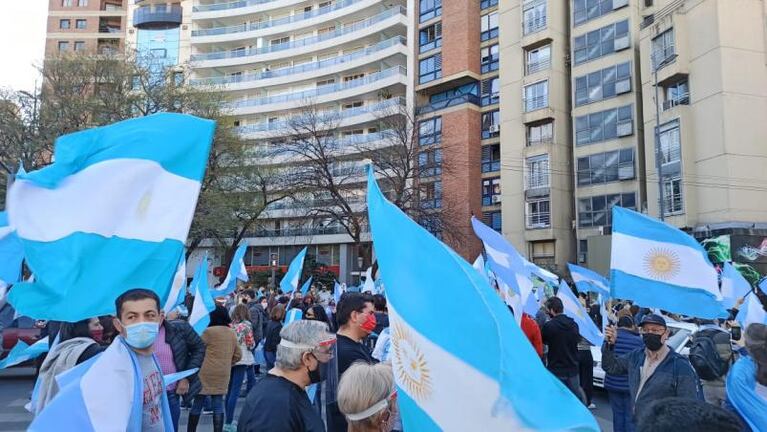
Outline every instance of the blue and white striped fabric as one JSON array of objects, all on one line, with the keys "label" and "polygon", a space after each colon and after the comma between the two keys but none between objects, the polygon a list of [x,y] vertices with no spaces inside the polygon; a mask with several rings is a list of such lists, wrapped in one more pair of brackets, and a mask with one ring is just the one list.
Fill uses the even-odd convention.
[{"label": "blue and white striped fabric", "polygon": [[61,136],[56,142],[54,163],[38,171],[19,175],[11,187],[8,198],[9,219],[23,243],[26,261],[36,278],[35,282],[18,284],[9,294],[10,301],[21,314],[38,318],[73,322],[89,317],[114,313],[114,299],[128,289],[139,287],[151,289],[162,299],[166,298],[191,224],[215,128],[215,122],[181,114],[163,113]]},{"label": "blue and white striped fabric", "polygon": [[193,291],[194,299],[188,322],[194,329],[198,335],[202,334],[208,326],[210,322],[210,318],[209,314],[215,309],[215,304],[209,288],[208,277],[208,263],[207,254],[205,254],[198,267],[191,285]]},{"label": "blue and white striped fabric", "polygon": [[49,348],[48,338],[44,337],[31,345],[19,340],[4,359],[0,361],[0,369],[2,369],[16,365],[36,358],[43,353],[48,352]]},{"label": "blue and white striped fabric", "polygon": [[338,282],[336,279],[334,282],[333,297],[334,303],[337,305],[343,292],[342,291],[342,287]]},{"label": "blue and white striped fabric", "polygon": [[630,300],[643,307],[655,308],[695,317],[710,319],[727,316],[718,287],[718,275],[708,258],[707,253],[694,238],[672,226],[634,211],[615,206],[612,211],[613,219],[611,257],[611,297]]},{"label": "blue and white striped fabric", "polygon": [[577,290],[581,293],[593,292],[606,297],[610,297],[610,288],[609,281],[599,274],[587,268],[568,263],[568,267]]},{"label": "blue and white striped fabric", "polygon": [[[35,418],[29,428],[29,432],[66,431],[100,432],[105,431],[138,431],[142,430],[143,378],[135,353],[127,347],[119,335],[112,344],[101,354],[56,377],[60,389],[58,394]],[[166,393],[161,391],[162,404],[163,430],[172,431],[173,427]],[[157,370],[161,370],[156,361]]]},{"label": "blue and white striped fabric", "polygon": [[366,278],[363,285],[362,291],[363,293],[367,292],[372,294],[376,291],[375,284],[372,274],[372,267],[369,267],[366,272],[365,275]]},{"label": "blue and white striped fabric", "polygon": [[753,323],[767,324],[767,313],[762,305],[762,304],[754,292],[750,292],[745,298],[744,302],[741,306],[736,317],[736,319],[744,329]]},{"label": "blue and white striped fabric", "polygon": [[166,387],[197,372],[199,371],[199,368],[188,369],[183,371],[177,372],[163,376],[163,382],[165,387]]},{"label": "blue and white striped fabric", "polygon": [[285,293],[291,293],[297,290],[303,267],[305,256],[307,252],[307,247],[304,247],[291,262],[286,273],[280,282],[280,288]]},{"label": "blue and white striped fabric", "polygon": [[757,369],[756,364],[752,358],[748,356],[742,356],[738,361],[734,363],[730,371],[727,376],[726,387],[727,400],[735,409],[741,417],[748,425],[753,432],[767,431],[767,400],[756,379],[757,373]]},{"label": "blue and white striped fabric", "polygon": [[602,333],[592,320],[585,309],[582,305],[566,282],[563,279],[560,283],[556,296],[562,301],[564,309],[564,314],[573,319],[578,325],[580,335],[591,343],[592,345],[601,347],[604,341],[604,337]]},{"label": "blue and white striped fabric", "polygon": [[[480,275],[465,261],[384,198],[369,169],[368,192],[368,209],[373,241],[383,278],[387,281],[392,340],[392,360],[404,430],[423,432],[447,430],[460,431],[559,431],[564,430],[599,431],[597,423],[586,407],[556,378],[548,372],[496,293]],[[444,319],[458,315],[467,319]]]},{"label": "blue and white striped fabric", "polygon": [[284,321],[283,326],[286,326],[291,323],[303,319],[303,311],[299,308],[290,308],[286,313]]},{"label": "blue and white striped fabric", "polygon": [[163,306],[163,311],[167,314],[179,305],[183,303],[186,295],[186,269],[185,254],[182,253],[178,264],[177,269],[171,284],[171,288]]},{"label": "blue and white striped fabric", "polygon": [[308,292],[311,286],[313,278],[311,275],[305,282],[302,286],[300,292],[301,290],[302,295],[306,295]]},{"label": "blue and white striped fabric", "polygon": [[746,296],[752,289],[751,285],[731,263],[725,261],[721,275],[721,292],[723,299],[722,301],[725,308],[729,309],[734,307],[738,300]]},{"label": "blue and white striped fabric", "polygon": [[21,241],[17,235],[16,230],[9,225],[8,220],[8,216],[6,212],[0,212],[0,284],[4,283],[9,285],[14,284],[21,279],[21,267],[24,255]]},{"label": "blue and white striped fabric", "polygon": [[236,251],[231,262],[225,279],[217,289],[210,290],[214,297],[224,297],[234,292],[237,286],[237,279],[246,282],[250,279],[249,278],[244,261],[244,256],[247,250],[248,246],[247,244],[241,244]]}]

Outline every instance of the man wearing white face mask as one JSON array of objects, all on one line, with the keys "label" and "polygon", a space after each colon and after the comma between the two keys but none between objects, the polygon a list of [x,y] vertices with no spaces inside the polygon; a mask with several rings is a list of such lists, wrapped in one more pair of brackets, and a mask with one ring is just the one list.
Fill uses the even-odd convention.
[{"label": "man wearing white face mask", "polygon": [[134,352],[140,370],[143,395],[142,418],[141,431],[146,432],[159,432],[167,430],[166,425],[170,424],[169,411],[167,397],[164,389],[163,376],[158,363],[153,354],[153,345],[157,336],[162,318],[160,313],[159,298],[154,292],[144,289],[132,289],[119,296],[116,301],[116,316],[113,321],[115,328],[120,335],[113,343],[124,343]]}]

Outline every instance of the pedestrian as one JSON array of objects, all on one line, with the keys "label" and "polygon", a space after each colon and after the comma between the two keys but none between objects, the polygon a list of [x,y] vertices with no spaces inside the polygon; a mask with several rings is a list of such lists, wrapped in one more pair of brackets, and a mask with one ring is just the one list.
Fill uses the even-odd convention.
[{"label": "pedestrian", "polygon": [[211,402],[213,413],[213,432],[223,432],[224,416],[223,399],[227,392],[230,378],[231,367],[241,359],[241,353],[235,334],[229,326],[231,320],[225,307],[218,305],[210,314],[210,322],[208,328],[202,333],[202,339],[206,346],[205,356],[199,374],[202,387],[200,392],[195,398],[189,415],[187,432],[195,432],[198,424],[205,400],[209,398]]},{"label": "pedestrian", "polygon": [[240,395],[242,384],[247,375],[247,382],[246,393],[252,389],[251,382],[255,385],[256,381],[253,366],[255,362],[253,351],[255,347],[255,342],[253,329],[250,319],[250,311],[245,304],[239,304],[234,308],[232,326],[242,355],[240,360],[232,367],[231,377],[225,403],[227,429],[233,430],[234,413],[237,401]]},{"label": "pedestrian", "polygon": [[742,431],[743,426],[737,416],[721,408],[699,400],[682,397],[670,397],[651,401],[638,420],[637,432],[678,432],[682,429],[697,432],[738,432]]},{"label": "pedestrian", "polygon": [[[534,319],[529,315],[523,312],[522,318],[520,323],[520,327],[538,355],[539,358],[543,359],[543,343],[540,329]],[[507,305],[507,306],[513,317],[515,313],[511,305]]]},{"label": "pedestrian", "polygon": [[670,335],[664,318],[656,314],[647,314],[639,326],[644,346],[622,355],[616,355],[615,350],[617,339],[617,332],[614,326],[608,326],[605,332],[605,342],[602,347],[602,365],[605,372],[614,375],[627,376],[631,398],[634,404],[633,419],[641,417],[642,411],[647,408],[652,401],[668,397],[684,397],[692,399],[701,399],[698,378],[688,359],[670,349],[665,343]]},{"label": "pedestrian", "polygon": [[753,323],[746,328],[745,335],[745,352],[732,367],[727,378],[726,387],[726,393],[727,397],[724,406],[737,414],[747,426],[743,430],[758,432],[767,431],[767,324]]},{"label": "pedestrian", "polygon": [[[153,349],[163,374],[165,375],[201,367],[205,354],[205,345],[200,337],[187,322],[180,320],[173,320],[163,317]],[[201,386],[197,373],[169,385],[165,389],[174,428],[177,432],[180,413],[180,399],[185,396],[189,401],[199,393]]]},{"label": "pedestrian", "polygon": [[111,344],[114,339],[118,334],[118,333],[114,326],[113,321],[114,316],[108,315],[98,317],[100,322],[103,330],[102,331],[101,339],[100,343],[107,346]]},{"label": "pedestrian", "polygon": [[[634,432],[635,428],[633,417],[633,400],[630,393],[627,375],[614,375],[606,372],[604,382],[604,387],[607,392],[612,411],[613,419],[613,432]],[[637,332],[635,324],[633,320],[630,316],[624,316],[618,320],[617,327],[617,336],[614,349],[615,356],[621,356],[636,349],[640,349],[644,346],[641,338]]]},{"label": "pedestrian", "polygon": [[579,377],[580,385],[584,395],[586,406],[590,409],[595,409],[596,406],[593,402],[593,356],[591,352],[591,345],[585,338],[581,337],[578,342],[577,347],[577,351],[579,370]]},{"label": "pedestrian", "polygon": [[703,393],[706,402],[721,407],[725,399],[725,379],[728,371],[734,360],[734,355],[730,333],[719,326],[718,320],[698,320],[699,327],[692,337],[691,344],[688,357],[701,381]]},{"label": "pedestrian", "polygon": [[270,321],[267,328],[264,345],[264,356],[265,358],[267,371],[274,367],[277,347],[280,341],[280,335],[282,328],[282,323],[285,316],[285,310],[282,304],[278,304],[270,310]]},{"label": "pedestrian", "polygon": [[[243,298],[247,299],[247,307],[249,308],[250,320],[249,320],[252,325],[253,336],[255,345],[251,352],[255,356],[256,348],[265,336],[266,327],[269,320],[267,310],[268,304],[265,297],[257,298],[256,292],[252,289],[243,290]],[[253,374],[248,374],[248,390],[255,384],[255,375],[260,373],[260,365],[256,363],[251,367],[255,370]]]},{"label": "pedestrian", "polygon": [[328,325],[329,330],[332,331],[332,327],[324,307],[320,305],[316,304],[310,307],[304,312],[303,319],[319,321],[324,323]]},{"label": "pedestrian", "polygon": [[373,302],[375,310],[376,323],[376,327],[373,332],[377,335],[380,335],[383,330],[384,329],[389,327],[389,319],[387,305],[387,301],[385,296],[381,294],[374,294],[373,297]]},{"label": "pedestrian", "polygon": [[562,301],[557,297],[549,297],[545,304],[550,320],[546,322],[542,330],[543,343],[548,347],[547,360],[547,367],[551,373],[562,381],[581,401],[585,402],[583,393],[580,387],[578,361],[578,342],[580,338],[578,326],[573,319],[565,315]]},{"label": "pedestrian", "polygon": [[341,411],[346,417],[349,432],[370,432],[391,431],[398,409],[396,401],[396,393],[392,368],[387,364],[379,364],[371,365],[363,363],[356,363],[347,370],[341,379],[338,389],[338,404]]},{"label": "pedestrian", "polygon": [[312,405],[306,391],[307,387],[322,380],[319,366],[332,360],[335,336],[328,332],[325,324],[309,320],[298,320],[286,326],[281,330],[274,368],[270,369],[248,395],[238,420],[237,432],[324,432],[325,428],[320,416]]}]

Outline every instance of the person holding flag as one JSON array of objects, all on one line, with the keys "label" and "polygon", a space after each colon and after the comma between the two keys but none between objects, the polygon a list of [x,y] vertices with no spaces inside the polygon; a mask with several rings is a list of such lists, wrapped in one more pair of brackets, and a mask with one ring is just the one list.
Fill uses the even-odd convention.
[{"label": "person holding flag", "polygon": [[[633,432],[635,428],[633,418],[633,401],[629,389],[628,378],[624,375],[615,375],[607,373],[604,380],[604,388],[607,390],[613,417],[613,432]],[[619,319],[617,325],[617,334],[614,351],[615,355],[620,356],[624,355],[630,352],[643,347],[643,343],[641,337],[637,334],[635,322],[630,316],[624,316]]]},{"label": "person holding flag", "polygon": [[578,353],[578,342],[580,338],[578,326],[573,319],[564,314],[564,308],[562,300],[558,297],[550,297],[545,304],[548,314],[551,318],[544,326],[542,330],[543,343],[548,346],[547,365],[550,372],[555,376],[583,402],[585,402],[585,398],[579,382]]},{"label": "person holding flag", "polygon": [[747,327],[745,333],[745,339],[747,355],[742,356],[733,366],[727,378],[726,388],[727,398],[725,407],[735,411],[748,426],[748,430],[755,431],[767,431],[767,325],[755,322]]}]

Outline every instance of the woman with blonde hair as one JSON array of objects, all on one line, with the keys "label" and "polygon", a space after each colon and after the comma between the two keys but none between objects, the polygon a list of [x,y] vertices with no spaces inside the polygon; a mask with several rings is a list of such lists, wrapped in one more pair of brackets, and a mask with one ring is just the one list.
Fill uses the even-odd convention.
[{"label": "woman with blonde hair", "polygon": [[382,363],[372,365],[362,362],[358,362],[349,367],[342,376],[339,384],[337,397],[339,410],[344,414],[347,420],[349,432],[390,432],[397,413],[396,396],[393,373],[390,365]]}]

